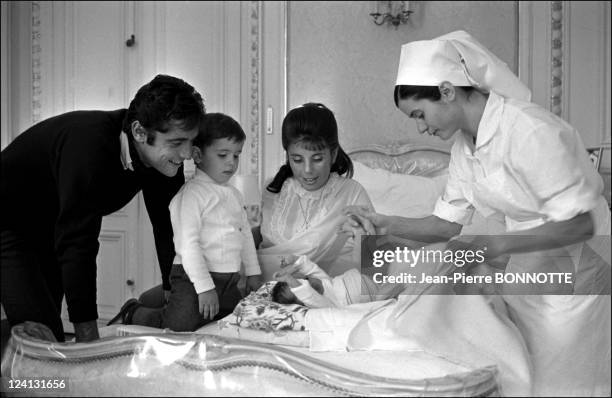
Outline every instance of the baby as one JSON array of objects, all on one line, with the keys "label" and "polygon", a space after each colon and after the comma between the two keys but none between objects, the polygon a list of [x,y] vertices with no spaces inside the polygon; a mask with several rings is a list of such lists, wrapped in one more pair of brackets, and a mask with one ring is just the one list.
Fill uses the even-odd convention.
[{"label": "baby", "polygon": [[314,308],[339,307],[357,303],[369,302],[375,299],[375,288],[370,280],[364,276],[356,269],[352,269],[336,277],[332,278],[303,254],[295,263],[286,267],[273,275],[277,282],[272,291],[272,300],[282,304],[298,304]]}]

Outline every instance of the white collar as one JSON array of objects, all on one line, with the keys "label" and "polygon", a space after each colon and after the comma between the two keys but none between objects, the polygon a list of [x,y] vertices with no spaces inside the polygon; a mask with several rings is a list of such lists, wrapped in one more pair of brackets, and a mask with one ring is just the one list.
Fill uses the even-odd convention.
[{"label": "white collar", "polygon": [[128,138],[126,133],[122,131],[120,135],[120,144],[121,146],[120,155],[121,160],[124,170],[130,169],[128,170],[134,171],[132,161],[129,150],[129,143]]},{"label": "white collar", "polygon": [[200,180],[204,182],[226,187],[230,185],[228,181],[224,183],[220,183],[216,181],[207,174],[207,173],[196,167],[194,175],[194,178]]},{"label": "white collar", "polygon": [[333,190],[335,185],[335,181],[340,178],[337,172],[331,172],[328,181],[322,187],[315,191],[309,191],[302,187],[298,180],[294,177],[287,180],[289,180],[294,191],[298,197],[305,199],[310,199],[321,200],[322,197],[327,195],[327,192]]},{"label": "white collar", "polygon": [[492,91],[491,91],[487,100],[478,128],[477,139],[475,145],[475,150],[476,150],[490,141],[496,133],[498,131],[499,123],[501,116],[500,114],[503,109],[505,98]]}]

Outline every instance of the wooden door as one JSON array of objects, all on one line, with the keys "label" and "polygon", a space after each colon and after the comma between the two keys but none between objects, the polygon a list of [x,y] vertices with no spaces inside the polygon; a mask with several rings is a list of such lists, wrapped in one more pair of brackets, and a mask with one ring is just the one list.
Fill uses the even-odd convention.
[{"label": "wooden door", "polygon": [[[131,77],[132,59],[135,55],[132,46],[126,44],[132,33],[134,2],[120,2],[92,1],[88,2],[41,2],[39,14],[40,21],[41,53],[38,62],[42,71],[40,100],[41,118],[73,110],[97,109],[109,110],[127,107],[132,96]],[[103,218],[99,239],[100,247],[97,259],[97,300],[100,326],[104,324],[117,313],[126,299],[135,295],[139,237],[137,233],[140,201],[137,195],[124,209]],[[68,320],[67,309],[64,301],[63,316],[66,331],[72,331],[72,325]]]}]

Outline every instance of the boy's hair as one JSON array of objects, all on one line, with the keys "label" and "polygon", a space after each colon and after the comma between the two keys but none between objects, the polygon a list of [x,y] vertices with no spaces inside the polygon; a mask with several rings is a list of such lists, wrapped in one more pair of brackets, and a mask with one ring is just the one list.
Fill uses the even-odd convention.
[{"label": "boy's hair", "polygon": [[271,292],[272,301],[276,302],[280,304],[296,304],[296,298],[293,294],[293,298],[288,297],[287,293],[290,289],[289,285],[285,282],[279,280],[274,286]]},{"label": "boy's hair", "polygon": [[123,131],[127,134],[129,139],[133,139],[131,132],[131,125],[136,119],[147,132],[147,144],[153,144],[156,135],[151,131],[157,131],[165,134],[173,124],[184,130],[191,130],[198,126],[200,120],[205,113],[205,108],[201,95],[190,85],[181,79],[171,76],[159,74],[151,81],[140,88],[131,102],[122,124]]},{"label": "boy's hair", "polygon": [[203,149],[211,145],[217,139],[226,138],[232,141],[243,142],[246,140],[246,136],[240,124],[230,116],[220,113],[209,113],[204,116],[200,122],[198,135],[194,141],[194,145],[198,148]]}]

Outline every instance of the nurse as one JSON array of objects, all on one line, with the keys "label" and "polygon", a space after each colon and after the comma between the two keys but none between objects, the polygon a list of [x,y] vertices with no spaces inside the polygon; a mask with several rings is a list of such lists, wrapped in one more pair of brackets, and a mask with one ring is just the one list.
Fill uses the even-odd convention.
[{"label": "nurse", "polygon": [[[610,395],[610,210],[602,195],[603,182],[588,158],[585,148],[577,131],[562,119],[530,101],[530,92],[502,61],[465,32],[456,31],[432,40],[410,42],[402,47],[394,95],[396,106],[409,117],[416,121],[419,132],[437,136],[443,140],[455,139],[451,151],[448,184],[430,216],[420,219],[381,215],[355,207],[345,208],[345,214],[355,216],[369,233],[394,235],[410,239],[437,241],[449,240],[447,248],[483,250],[487,260],[511,255],[504,272],[572,272],[574,284],[568,287],[552,286],[546,295],[527,286],[519,294],[504,287],[504,300],[510,316],[524,337],[534,368],[533,395],[567,396],[572,395],[591,396]],[[481,235],[469,240],[458,236],[464,225],[469,225],[474,212],[504,219],[506,232],[498,235]],[[357,224],[348,217],[345,230]]]}]

